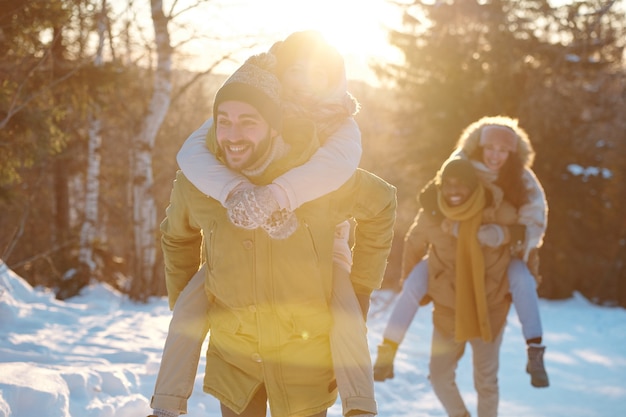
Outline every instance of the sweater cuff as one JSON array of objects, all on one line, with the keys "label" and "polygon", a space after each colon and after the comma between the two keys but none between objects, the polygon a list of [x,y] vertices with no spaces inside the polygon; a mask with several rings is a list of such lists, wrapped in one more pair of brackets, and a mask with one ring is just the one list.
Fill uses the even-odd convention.
[{"label": "sweater cuff", "polygon": [[281,209],[285,209],[292,212],[291,205],[286,191],[280,184],[272,183],[267,185],[267,186],[271,193],[274,199],[277,203]]}]

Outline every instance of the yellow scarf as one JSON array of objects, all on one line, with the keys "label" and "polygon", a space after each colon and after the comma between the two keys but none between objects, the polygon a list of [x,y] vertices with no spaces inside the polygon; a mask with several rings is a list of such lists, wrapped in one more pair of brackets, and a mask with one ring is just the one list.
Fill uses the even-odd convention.
[{"label": "yellow scarf", "polygon": [[443,198],[442,193],[438,191],[438,203],[443,214],[448,218],[459,222],[456,257],[455,306],[455,341],[462,342],[477,337],[482,337],[483,341],[491,342],[493,338],[489,318],[485,287],[485,272],[484,255],[477,238],[477,232],[482,220],[482,215],[485,204],[485,189],[480,183],[467,202],[459,206],[449,207]]}]

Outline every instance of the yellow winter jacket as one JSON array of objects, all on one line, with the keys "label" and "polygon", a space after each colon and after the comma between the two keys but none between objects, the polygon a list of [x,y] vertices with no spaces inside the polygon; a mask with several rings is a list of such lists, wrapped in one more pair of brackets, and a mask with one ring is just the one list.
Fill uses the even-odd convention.
[{"label": "yellow winter jacket", "polygon": [[[161,226],[167,285],[172,306],[180,292],[198,269],[203,258],[208,265],[205,287],[210,303],[209,319],[211,326],[210,343],[207,355],[204,389],[237,413],[244,410],[252,396],[262,384],[267,391],[272,416],[312,415],[327,408],[336,401],[336,390],[328,390],[334,377],[329,341],[332,317],[329,311],[332,284],[333,244],[336,225],[350,217],[356,221],[351,278],[353,283],[373,290],[380,287],[392,241],[396,206],[396,189],[375,175],[359,169],[354,176],[337,191],[301,206],[296,212],[299,224],[295,232],[285,240],[272,240],[262,229],[246,230],[233,226],[219,202],[206,196],[198,190],[179,172],[175,181],[166,217]],[[271,175],[275,176],[307,156],[302,154],[303,147],[293,146],[289,156],[270,166]],[[267,177],[261,180],[269,182],[273,179]]]}]

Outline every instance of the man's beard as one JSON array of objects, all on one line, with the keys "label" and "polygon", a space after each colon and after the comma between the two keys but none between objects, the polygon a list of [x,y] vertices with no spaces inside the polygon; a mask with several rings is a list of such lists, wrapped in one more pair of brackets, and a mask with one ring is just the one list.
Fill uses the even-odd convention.
[{"label": "man's beard", "polygon": [[221,150],[225,157],[226,165],[231,169],[240,172],[249,169],[253,169],[256,165],[261,165],[268,154],[272,144],[271,132],[269,129],[263,139],[255,145],[253,142],[247,140],[234,143],[229,143],[225,146],[230,146],[235,147],[244,146],[246,151],[241,155],[234,154],[226,149]]}]

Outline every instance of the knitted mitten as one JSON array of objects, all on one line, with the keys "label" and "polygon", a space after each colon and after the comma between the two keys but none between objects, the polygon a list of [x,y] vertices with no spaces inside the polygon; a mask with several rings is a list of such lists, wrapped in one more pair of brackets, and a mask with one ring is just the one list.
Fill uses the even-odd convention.
[{"label": "knitted mitten", "polygon": [[270,190],[266,187],[255,187],[236,192],[227,198],[225,204],[229,218],[234,225],[246,229],[255,229],[266,223],[273,213],[280,209]]},{"label": "knitted mitten", "polygon": [[480,226],[477,235],[478,240],[481,245],[496,248],[506,243],[507,237],[506,228],[498,224],[489,223],[491,224],[484,224]]},{"label": "knitted mitten", "polygon": [[272,239],[286,239],[298,228],[298,221],[294,212],[283,209],[274,212],[261,226],[269,235]]}]

